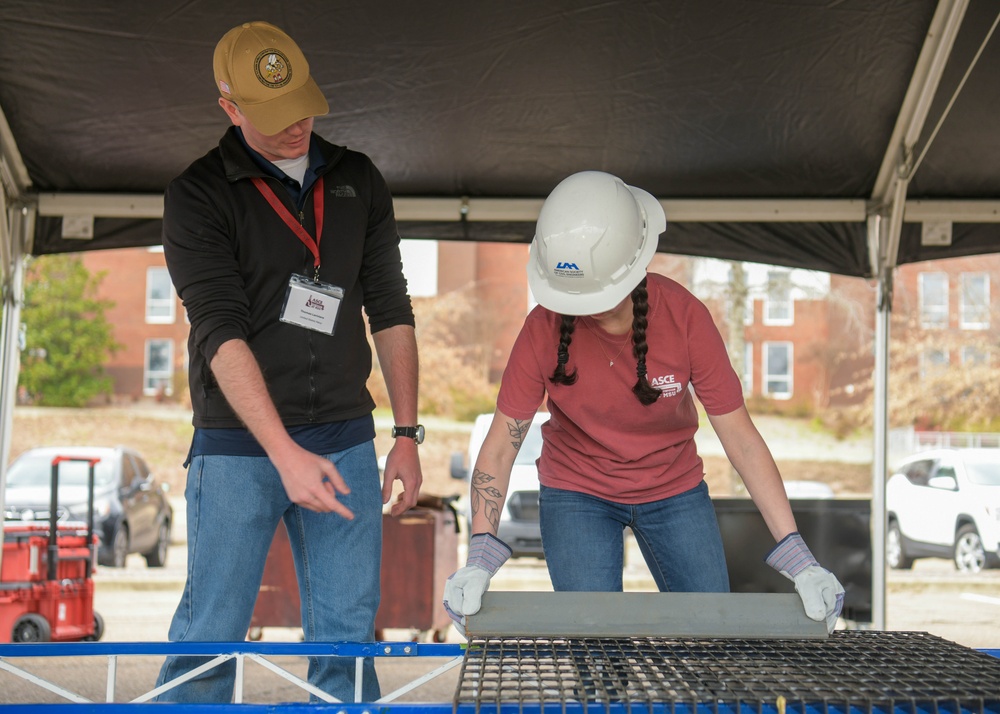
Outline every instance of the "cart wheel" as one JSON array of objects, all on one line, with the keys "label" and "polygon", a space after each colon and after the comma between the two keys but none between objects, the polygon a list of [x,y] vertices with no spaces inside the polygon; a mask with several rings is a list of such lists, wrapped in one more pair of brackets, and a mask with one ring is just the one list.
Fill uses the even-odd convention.
[{"label": "cart wheel", "polygon": [[260,641],[262,638],[262,627],[251,627],[248,631],[247,636],[247,640],[254,642]]},{"label": "cart wheel", "polygon": [[94,623],[94,629],[92,634],[84,638],[84,641],[99,641],[103,635],[105,625],[102,617],[98,612],[94,611],[93,613]]},{"label": "cart wheel", "polygon": [[16,621],[12,629],[12,642],[17,643],[46,642],[50,641],[51,637],[51,629],[50,625],[46,619],[40,615],[34,613],[30,613],[22,616]]}]

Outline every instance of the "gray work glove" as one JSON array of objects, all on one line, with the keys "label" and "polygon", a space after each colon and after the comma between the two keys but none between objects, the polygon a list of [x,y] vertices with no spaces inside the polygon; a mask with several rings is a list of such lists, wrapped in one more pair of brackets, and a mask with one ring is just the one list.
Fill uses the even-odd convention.
[{"label": "gray work glove", "polygon": [[807,617],[813,620],[826,622],[828,632],[832,632],[843,607],[845,590],[833,574],[820,566],[798,532],[793,532],[781,540],[767,556],[765,562],[794,583],[795,589],[802,601]]},{"label": "gray work glove", "polygon": [[471,536],[466,566],[458,570],[448,578],[444,591],[444,606],[450,617],[459,625],[464,625],[466,615],[472,615],[480,610],[483,594],[488,590],[490,579],[509,558],[512,553],[511,547],[488,532]]}]

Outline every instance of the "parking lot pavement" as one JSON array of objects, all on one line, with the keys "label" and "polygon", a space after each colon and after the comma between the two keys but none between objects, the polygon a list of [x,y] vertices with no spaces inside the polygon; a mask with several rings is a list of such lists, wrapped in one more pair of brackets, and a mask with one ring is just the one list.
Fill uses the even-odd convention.
[{"label": "parking lot pavement", "polygon": [[[958,573],[949,560],[925,559],[916,561],[911,571],[888,570],[886,604],[888,629],[923,631],[975,648],[1000,648],[1000,569],[992,569],[972,576]],[[141,556],[130,555],[125,569],[100,568],[95,576],[95,608],[103,615],[106,625],[105,641],[166,641],[170,619],[180,597],[186,568],[186,550],[182,542],[171,545],[166,568],[147,568]],[[544,561],[531,558],[509,560],[490,583],[493,590],[550,591],[551,587]],[[654,591],[655,587],[641,558],[630,542],[626,559],[625,582],[627,591]],[[297,629],[264,628],[264,639],[294,639],[301,636]],[[385,639],[409,639],[414,633],[408,631],[389,632]],[[450,629],[448,641],[458,641],[459,635]],[[464,554],[459,553],[459,562],[464,562]]]}]

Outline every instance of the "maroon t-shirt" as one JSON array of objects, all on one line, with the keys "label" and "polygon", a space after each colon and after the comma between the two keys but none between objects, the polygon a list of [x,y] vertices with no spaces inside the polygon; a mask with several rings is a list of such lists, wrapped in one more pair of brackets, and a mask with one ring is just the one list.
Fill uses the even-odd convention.
[{"label": "maroon t-shirt", "polygon": [[636,361],[629,343],[619,352],[626,336],[606,333],[587,317],[578,318],[569,351],[568,372],[578,372],[575,385],[556,385],[548,380],[557,365],[560,316],[538,305],[528,316],[512,349],[496,404],[502,413],[516,419],[532,419],[547,393],[550,419],[542,428],[544,443],[538,466],[540,482],[545,486],[582,492],[623,503],[643,503],[665,498],[693,488],[703,479],[704,469],[693,439],[699,423],[694,394],[710,416],[730,413],[743,405],[742,385],[732,366],[719,331],[705,305],[681,285],[668,278],[650,272],[647,282],[649,296],[647,372],[650,383],[663,393],[650,407],[641,404],[631,390],[636,381]]}]

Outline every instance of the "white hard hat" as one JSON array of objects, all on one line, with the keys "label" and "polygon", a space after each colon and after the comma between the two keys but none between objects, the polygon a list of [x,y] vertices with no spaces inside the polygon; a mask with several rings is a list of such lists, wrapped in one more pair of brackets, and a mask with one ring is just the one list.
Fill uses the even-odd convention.
[{"label": "white hard hat", "polygon": [[641,282],[658,247],[658,236],[666,229],[666,219],[661,204],[646,191],[628,185],[613,175],[597,171],[585,171],[568,176],[555,187],[542,206],[530,250],[528,269],[528,284],[535,298],[541,305],[559,314],[586,315],[601,313],[614,308]]}]

